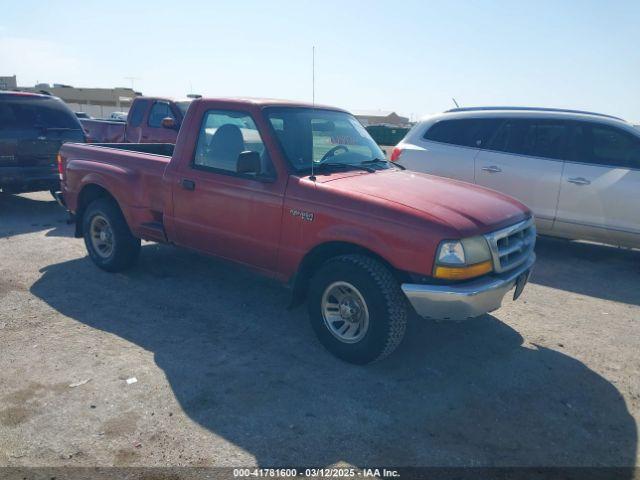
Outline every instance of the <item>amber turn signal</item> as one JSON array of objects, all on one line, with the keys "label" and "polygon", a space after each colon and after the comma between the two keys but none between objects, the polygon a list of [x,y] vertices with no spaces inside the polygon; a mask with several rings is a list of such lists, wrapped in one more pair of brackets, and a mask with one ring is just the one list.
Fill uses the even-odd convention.
[{"label": "amber turn signal", "polygon": [[491,272],[493,268],[492,260],[487,261],[468,266],[460,267],[454,267],[436,266],[434,274],[435,278],[454,280],[462,280],[477,277],[485,274]]}]

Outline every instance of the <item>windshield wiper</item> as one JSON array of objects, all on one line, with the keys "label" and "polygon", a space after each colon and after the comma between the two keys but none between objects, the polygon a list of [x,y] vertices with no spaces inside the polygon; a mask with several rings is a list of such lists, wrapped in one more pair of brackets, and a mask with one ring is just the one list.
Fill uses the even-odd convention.
[{"label": "windshield wiper", "polygon": [[403,166],[387,160],[385,159],[376,158],[362,162],[360,163],[364,165],[381,163],[387,164],[390,164],[402,170],[406,170],[406,167]]},{"label": "windshield wiper", "polygon": [[321,162],[317,166],[313,166],[315,171],[320,171],[327,168],[334,168],[347,170],[348,169],[353,169],[366,171],[370,173],[374,173],[375,169],[366,166],[361,164],[353,164],[333,162]]}]

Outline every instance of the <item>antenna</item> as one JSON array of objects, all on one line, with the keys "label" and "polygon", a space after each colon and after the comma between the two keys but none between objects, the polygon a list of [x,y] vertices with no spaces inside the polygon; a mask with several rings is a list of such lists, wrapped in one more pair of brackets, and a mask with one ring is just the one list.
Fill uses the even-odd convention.
[{"label": "antenna", "polygon": [[456,107],[456,108],[460,108],[458,103],[455,98],[452,97],[452,100]]},{"label": "antenna", "polygon": [[312,104],[315,108],[315,46],[313,46],[312,49]]},{"label": "antenna", "polygon": [[[315,108],[315,46],[312,46],[312,108]],[[310,180],[315,181],[316,179],[314,172],[314,165],[313,154],[311,157],[311,173]]]},{"label": "antenna", "polygon": [[131,89],[134,90],[134,81],[140,79],[139,77],[127,76],[129,77],[124,77],[125,80],[129,80],[131,83]]}]

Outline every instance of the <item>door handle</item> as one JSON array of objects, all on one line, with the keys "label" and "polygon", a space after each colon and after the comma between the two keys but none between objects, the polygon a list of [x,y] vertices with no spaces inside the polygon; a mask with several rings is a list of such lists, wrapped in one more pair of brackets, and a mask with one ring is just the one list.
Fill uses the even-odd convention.
[{"label": "door handle", "polygon": [[492,173],[495,173],[502,172],[502,169],[497,166],[494,165],[490,166],[482,167],[481,170]]},{"label": "door handle", "polygon": [[574,178],[570,178],[567,180],[570,184],[571,183],[578,185],[589,185],[591,182],[588,180],[582,177],[572,177]]},{"label": "door handle", "polygon": [[184,189],[192,191],[195,190],[195,182],[192,180],[186,179],[182,179],[181,184]]}]

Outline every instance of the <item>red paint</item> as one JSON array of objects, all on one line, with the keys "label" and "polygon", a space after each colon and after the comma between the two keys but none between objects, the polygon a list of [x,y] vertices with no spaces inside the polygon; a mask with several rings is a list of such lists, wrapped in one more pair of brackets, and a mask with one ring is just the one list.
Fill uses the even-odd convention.
[{"label": "red paint", "polygon": [[[149,125],[149,115],[154,103],[158,101],[168,103],[179,125],[183,120],[183,115],[172,99],[158,97],[136,97],[133,101],[126,123],[108,120],[86,119],[79,119],[85,131],[89,143],[176,143],[178,128],[172,129],[161,127],[154,127]],[[131,118],[131,112],[137,104],[145,103],[142,121],[139,125],[132,125]]]},{"label": "red paint", "polygon": [[[145,239],[169,242],[248,265],[285,282],[294,275],[304,255],[319,244],[338,241],[355,244],[376,253],[397,269],[430,276],[436,248],[442,240],[472,236],[498,229],[530,216],[529,210],[514,199],[484,188],[457,181],[422,174],[391,169],[374,173],[354,171],[317,175],[316,181],[291,171],[262,112],[265,106],[309,106],[300,104],[262,100],[217,100],[201,99],[193,102],[183,123],[172,158],[89,145],[65,144],[61,149],[64,171],[62,183],[66,203],[72,212],[77,211],[79,193],[89,184],[101,185],[116,198],[134,234]],[[235,110],[249,113],[253,118],[269,151],[277,173],[276,181],[265,182],[193,169],[191,163],[202,116],[209,109]],[[183,178],[196,182],[195,191],[185,190],[181,184]],[[164,232],[151,227],[152,222],[163,222]]]}]

